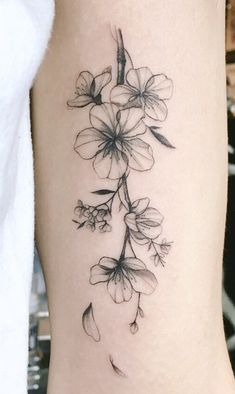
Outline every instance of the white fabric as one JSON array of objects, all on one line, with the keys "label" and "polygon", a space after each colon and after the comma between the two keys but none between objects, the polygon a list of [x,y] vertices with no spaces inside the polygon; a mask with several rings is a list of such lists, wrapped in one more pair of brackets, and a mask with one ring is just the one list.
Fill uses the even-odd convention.
[{"label": "white fabric", "polygon": [[0,394],[23,394],[27,393],[26,386],[28,323],[28,312],[33,256],[34,217],[33,180],[33,167],[29,112],[29,90],[47,44],[51,28],[54,10],[53,0],[0,0]]}]

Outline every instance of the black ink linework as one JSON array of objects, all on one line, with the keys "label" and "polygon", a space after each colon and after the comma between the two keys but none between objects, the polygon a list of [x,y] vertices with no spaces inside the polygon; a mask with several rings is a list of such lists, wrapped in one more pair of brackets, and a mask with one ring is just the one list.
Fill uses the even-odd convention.
[{"label": "black ink linework", "polygon": [[127,376],[121,369],[116,366],[113,360],[113,358],[110,354],[109,359],[109,360],[113,369],[116,374],[123,378],[127,378]]},{"label": "black ink linework", "polygon": [[[113,76],[111,67],[107,67],[99,74],[95,76],[89,71],[84,71],[80,73],[76,82],[75,96],[67,102],[68,108],[77,108],[88,107],[89,114],[87,127],[77,133],[74,146],[74,150],[82,159],[91,161],[94,171],[100,179],[112,180],[112,188],[101,188],[91,191],[92,201],[99,197],[99,204],[87,204],[79,200],[74,210],[75,217],[73,221],[79,229],[87,229],[104,233],[112,231],[112,215],[121,215],[124,226],[123,242],[118,256],[103,256],[90,269],[90,281],[92,285],[101,284],[105,285],[108,293],[116,305],[133,300],[133,306],[137,298],[133,322],[130,318],[129,330],[132,334],[136,334],[140,328],[136,320],[145,316],[140,304],[142,295],[148,295],[153,293],[158,285],[154,269],[160,264],[165,267],[165,259],[170,250],[173,243],[161,238],[164,218],[158,209],[152,207],[149,198],[145,197],[133,200],[129,190],[128,182],[133,172],[141,172],[150,171],[155,162],[152,148],[144,139],[147,133],[151,134],[158,143],[171,150],[175,148],[163,134],[159,133],[160,126],[166,120],[168,113],[167,102],[172,97],[173,89],[173,82],[165,74],[153,73],[147,66],[135,68],[129,53],[125,48],[122,32],[119,28],[114,39],[117,46],[117,74],[115,86],[110,87]],[[82,316],[84,331],[96,341],[100,341],[100,334],[94,318],[93,307],[91,303]],[[146,248],[146,263],[138,258],[138,249],[141,246]],[[109,101],[104,101],[103,89],[110,89]],[[119,370],[110,358],[114,371],[120,374]],[[119,211],[115,212],[116,202],[119,206]]]},{"label": "black ink linework", "polygon": [[95,321],[92,303],[90,303],[88,307],[86,309],[83,314],[82,319],[83,328],[87,335],[91,337],[97,342],[99,342],[101,338],[100,339],[100,334],[97,326]]}]

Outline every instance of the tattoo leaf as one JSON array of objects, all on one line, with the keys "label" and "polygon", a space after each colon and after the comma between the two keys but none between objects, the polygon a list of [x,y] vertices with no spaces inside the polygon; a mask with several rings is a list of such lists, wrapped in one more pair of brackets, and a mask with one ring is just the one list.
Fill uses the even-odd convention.
[{"label": "tattoo leaf", "polygon": [[84,330],[88,336],[90,336],[97,342],[101,341],[100,340],[100,334],[94,318],[93,307],[91,302],[84,312],[82,318],[82,322]]},{"label": "tattoo leaf", "polygon": [[86,221],[82,222],[78,222],[77,220],[72,219],[72,221],[78,225],[77,229],[79,229],[83,227],[85,225]]},{"label": "tattoo leaf", "polygon": [[158,141],[163,145],[169,148],[175,149],[175,146],[174,146],[168,141],[166,137],[156,131],[157,129],[158,131],[158,128],[154,126],[150,127],[149,128],[151,132]]},{"label": "tattoo leaf", "polygon": [[115,192],[115,191],[107,189],[102,189],[98,190],[91,192],[92,194],[103,195],[110,194],[114,194]]}]

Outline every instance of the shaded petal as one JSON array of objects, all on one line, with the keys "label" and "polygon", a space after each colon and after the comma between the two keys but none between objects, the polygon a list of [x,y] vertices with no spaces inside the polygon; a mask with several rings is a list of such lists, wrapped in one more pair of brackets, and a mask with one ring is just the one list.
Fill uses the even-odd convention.
[{"label": "shaded petal", "polygon": [[121,272],[123,271],[118,271],[109,281],[107,285],[107,287],[108,291],[115,303],[121,303],[125,301],[129,301],[131,299],[133,290],[130,282],[126,276]]},{"label": "shaded petal", "polygon": [[135,99],[138,94],[138,90],[127,85],[119,85],[115,87],[114,87],[111,92],[111,101],[116,104],[124,106],[125,105],[129,102],[131,102]]},{"label": "shaded petal", "polygon": [[114,105],[107,103],[105,103],[101,105],[97,105],[92,108],[90,112],[90,121],[93,127],[101,131],[105,132],[109,134],[115,134],[116,126],[117,124],[116,115],[118,111],[118,107]]},{"label": "shaded petal", "polygon": [[149,68],[145,67],[140,67],[142,68],[134,69],[130,69],[127,74],[126,79],[129,85],[137,89],[138,89],[139,92],[142,93],[145,91],[146,85],[148,81],[153,75]]},{"label": "shaded petal", "polygon": [[145,211],[139,215],[137,217],[137,221],[138,223],[144,221],[145,223],[149,223],[149,225],[160,225],[162,222],[164,218],[162,214],[155,208],[150,208],[152,207],[145,209]]},{"label": "shaded petal", "polygon": [[146,269],[141,269],[143,270],[129,270],[128,273],[128,278],[130,281],[133,288],[136,292],[147,294],[151,294],[156,288],[157,284],[157,280],[154,274],[150,271]]},{"label": "shaded petal", "polygon": [[92,158],[102,149],[105,138],[103,134],[94,128],[89,128],[82,131],[78,134],[75,142],[74,149],[82,158],[86,159],[90,159]]},{"label": "shaded petal", "polygon": [[67,101],[67,105],[70,107],[76,107],[81,108],[93,102],[93,98],[91,96],[83,94],[84,95],[79,95],[73,99]]},{"label": "shaded petal", "polygon": [[139,259],[134,257],[128,257],[121,261],[122,265],[123,264],[125,270],[130,270],[128,269],[135,270],[141,270],[146,269],[146,267],[144,263]]},{"label": "shaded petal", "polygon": [[148,225],[142,222],[143,223],[138,223],[137,228],[138,226],[139,232],[140,232],[146,237],[150,239],[154,239],[158,237],[162,232],[162,227],[161,225],[151,226]]},{"label": "shaded petal", "polygon": [[84,95],[82,94],[89,95],[91,94],[91,86],[94,79],[93,75],[89,72],[88,71],[84,71],[79,74],[79,75],[76,82],[76,93],[79,95]]},{"label": "shaded petal", "polygon": [[129,167],[135,170],[139,171],[143,171],[148,170],[153,166],[154,162],[153,156],[152,149],[149,144],[138,138],[133,138],[133,139],[125,143],[125,153],[127,154],[129,163]]},{"label": "shaded petal", "polygon": [[117,266],[118,262],[114,258],[104,257],[100,260],[99,264],[94,265],[90,270],[90,282],[91,284],[95,284],[108,281],[110,277],[110,276]]},{"label": "shaded petal", "polygon": [[100,340],[100,334],[97,325],[95,321],[93,307],[91,302],[90,304],[86,309],[83,314],[82,319],[83,328],[87,335],[92,337],[96,342],[99,342]]},{"label": "shaded petal", "polygon": [[112,271],[109,270],[100,266],[101,265],[97,264],[93,266],[92,265],[90,272],[90,282],[92,285],[103,282],[107,282],[108,281]]},{"label": "shaded petal", "polygon": [[124,218],[124,220],[126,224],[129,228],[129,229],[134,231],[138,231],[138,229],[136,225],[136,214],[133,212],[126,214]]},{"label": "shaded petal", "polygon": [[161,234],[162,229],[161,224],[163,220],[163,216],[161,214],[157,209],[153,208],[147,208],[143,213],[137,216],[136,221],[137,226],[139,231],[148,238],[153,239],[157,237]]},{"label": "shaded petal", "polygon": [[100,74],[95,77],[94,80],[94,90],[92,93],[94,96],[95,97],[99,94],[104,87],[110,82],[112,78],[111,71],[111,67],[109,67]]},{"label": "shaded petal", "polygon": [[117,150],[114,150],[107,153],[104,151],[101,152],[97,155],[93,164],[95,170],[101,179],[102,178],[117,179],[121,178],[124,173],[126,172],[127,166],[127,159],[125,155],[121,152]]},{"label": "shaded petal", "polygon": [[128,108],[130,109],[125,109],[120,111],[119,126],[120,124],[120,132],[124,138],[131,138],[137,136],[137,135],[145,133],[146,129],[146,126],[142,120],[143,119],[145,115],[142,109],[140,108]]},{"label": "shaded petal", "polygon": [[98,264],[104,268],[111,270],[114,270],[117,266],[119,263],[116,259],[109,257],[102,257],[99,262],[100,263]]},{"label": "shaded petal", "polygon": [[153,75],[149,80],[146,86],[146,92],[147,94],[156,95],[161,100],[166,100],[171,98],[172,97],[173,89],[173,83],[171,79],[167,78],[167,76],[163,74],[156,74],[158,75]]},{"label": "shaded petal", "polygon": [[163,121],[166,119],[167,115],[168,112],[167,107],[164,101],[156,98],[154,97],[147,97],[146,101],[145,102],[145,111],[146,115],[155,120]]},{"label": "shaded petal", "polygon": [[148,238],[147,238],[140,232],[136,232],[131,230],[130,233],[132,239],[137,243],[141,245],[144,245],[149,243],[150,242]]},{"label": "shaded petal", "polygon": [[133,202],[131,208],[135,213],[139,215],[140,214],[144,212],[147,208],[150,202],[150,199],[148,198],[144,198],[137,200]]}]

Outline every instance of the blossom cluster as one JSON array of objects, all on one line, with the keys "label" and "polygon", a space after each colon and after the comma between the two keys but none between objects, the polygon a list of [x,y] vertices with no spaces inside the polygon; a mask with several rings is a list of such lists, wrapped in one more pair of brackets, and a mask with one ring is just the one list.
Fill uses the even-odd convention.
[{"label": "blossom cluster", "polygon": [[78,224],[78,228],[80,228],[84,226],[84,225],[88,228],[93,232],[94,231],[98,228],[100,232],[110,232],[112,228],[110,224],[107,223],[111,220],[111,213],[110,213],[108,205],[104,204],[103,204],[96,206],[92,206],[85,204],[80,200],[78,200],[77,205],[74,210],[74,213],[78,215],[78,218],[82,221],[78,221],[74,220],[74,222]]}]

